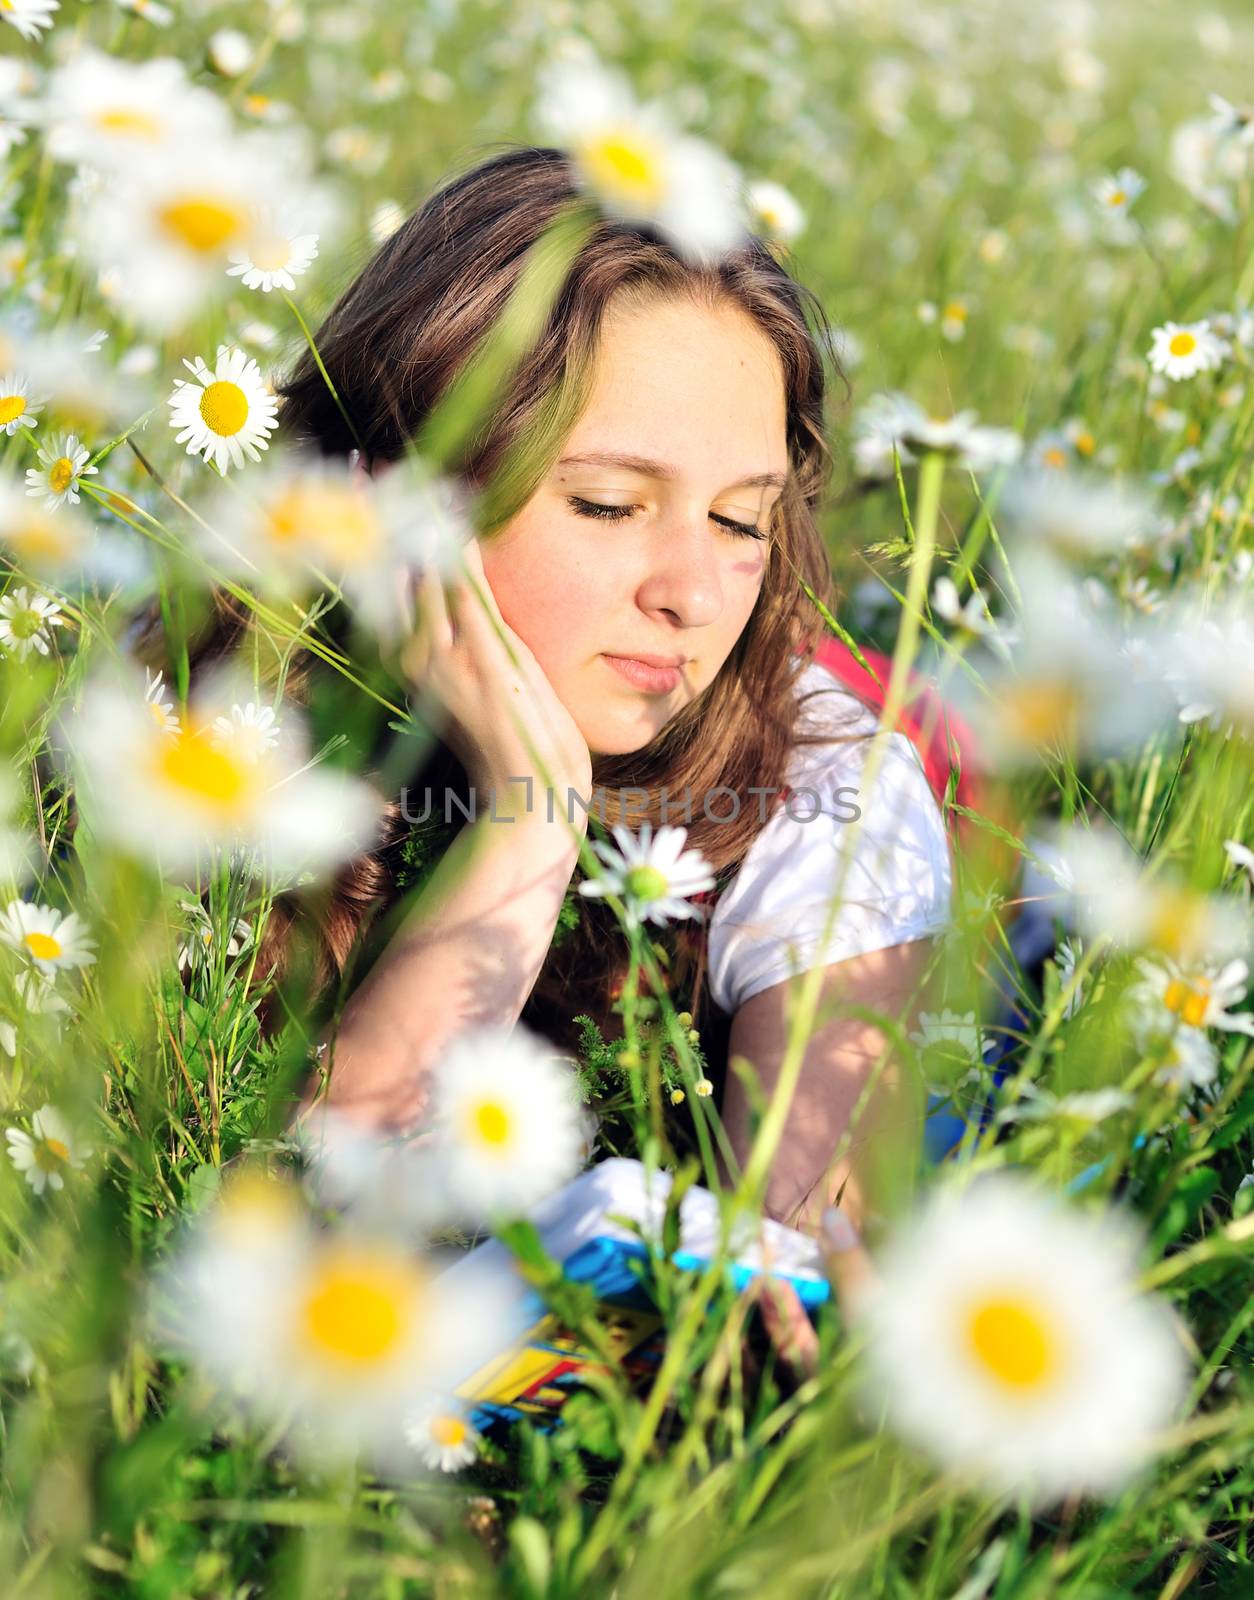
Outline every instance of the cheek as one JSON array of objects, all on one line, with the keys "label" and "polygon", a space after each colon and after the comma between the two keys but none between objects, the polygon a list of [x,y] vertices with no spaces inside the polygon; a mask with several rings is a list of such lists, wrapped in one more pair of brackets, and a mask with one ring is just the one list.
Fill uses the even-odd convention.
[{"label": "cheek", "polygon": [[505,622],[521,638],[550,676],[574,659],[596,652],[594,639],[606,592],[606,574],[571,559],[569,548],[549,547],[538,541],[494,552],[484,551],[484,570]]}]

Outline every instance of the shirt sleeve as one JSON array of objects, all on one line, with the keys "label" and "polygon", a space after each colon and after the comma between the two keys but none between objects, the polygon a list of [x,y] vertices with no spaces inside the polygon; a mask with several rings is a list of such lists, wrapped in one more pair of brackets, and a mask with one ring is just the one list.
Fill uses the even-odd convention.
[{"label": "shirt sleeve", "polygon": [[[751,846],[734,880],[718,899],[708,930],[708,979],[713,1003],[730,1015],[759,991],[813,968],[941,932],[951,915],[952,863],[944,822],[916,749],[904,733],[883,731],[828,752],[825,760],[789,777],[794,789],[786,808],[773,815]],[[885,741],[884,758],[870,794],[859,783],[874,740]]]}]

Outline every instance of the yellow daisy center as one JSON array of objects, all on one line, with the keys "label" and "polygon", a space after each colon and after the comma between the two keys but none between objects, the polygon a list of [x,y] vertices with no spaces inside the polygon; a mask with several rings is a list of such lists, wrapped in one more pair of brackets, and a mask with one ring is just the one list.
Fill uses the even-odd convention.
[{"label": "yellow daisy center", "polygon": [[339,567],[369,563],[376,556],[383,542],[383,533],[367,492],[333,485],[296,483],[278,494],[268,507],[266,519],[268,536],[276,545],[289,547],[301,540],[307,540],[317,547],[321,557]]},{"label": "yellow daisy center", "polygon": [[1064,467],[1067,462],[1066,452],[1057,446],[1051,446],[1042,453],[1042,460],[1045,465],[1056,468]]},{"label": "yellow daisy center", "polygon": [[265,234],[259,236],[250,242],[248,254],[253,265],[261,271],[277,271],[286,267],[291,255],[291,246],[289,241],[280,234]]},{"label": "yellow daisy center", "polygon": [[1205,920],[1204,899],[1181,889],[1163,889],[1156,894],[1147,929],[1148,941],[1169,954],[1178,954],[1185,949],[1201,942]]},{"label": "yellow daisy center", "polygon": [[26,404],[25,397],[21,395],[0,396],[0,426],[10,423],[23,415]]},{"label": "yellow daisy center", "polygon": [[69,1149],[63,1141],[50,1137],[34,1142],[34,1162],[43,1172],[51,1172],[67,1162],[69,1157]]},{"label": "yellow daisy center", "polygon": [[1025,1297],[1008,1295],[990,1297],[976,1303],[968,1310],[964,1329],[969,1352],[982,1370],[999,1384],[1022,1394],[1042,1388],[1056,1372],[1059,1362],[1056,1333],[1039,1305]]},{"label": "yellow daisy center", "polygon": [[67,558],[71,552],[72,542],[65,529],[64,525],[47,516],[34,516],[6,533],[7,541],[25,558],[43,558],[49,560],[58,560]]},{"label": "yellow daisy center", "polygon": [[1188,1026],[1199,1027],[1203,1026],[1211,999],[1210,983],[1205,978],[1199,978],[1190,983],[1177,979],[1170,980],[1164,992],[1163,1001],[1168,1010],[1179,1016]]},{"label": "yellow daisy center", "polygon": [[1171,355],[1179,357],[1191,354],[1197,348],[1197,339],[1193,334],[1185,331],[1180,331],[1173,335],[1169,343],[1168,348]]},{"label": "yellow daisy center", "polygon": [[377,1366],[391,1356],[410,1331],[417,1277],[405,1264],[382,1256],[342,1257],[337,1253],[319,1266],[301,1304],[300,1323],[307,1342],[322,1357],[342,1365],[359,1369]]},{"label": "yellow daisy center", "polygon": [[664,874],[655,867],[648,865],[642,865],[631,868],[624,879],[627,893],[637,900],[651,900],[660,898],[668,894],[669,884]]},{"label": "yellow daisy center", "polygon": [[435,1417],[430,1426],[431,1434],[436,1443],[442,1447],[457,1447],[464,1443],[468,1436],[468,1428],[464,1421],[454,1416],[442,1416]]},{"label": "yellow daisy center", "polygon": [[483,1143],[498,1147],[505,1145],[510,1139],[513,1127],[513,1119],[508,1109],[498,1102],[484,1101],[475,1105],[472,1112],[472,1124],[476,1135]]},{"label": "yellow daisy center", "polygon": [[118,106],[101,110],[96,114],[95,123],[106,134],[140,138],[152,141],[159,141],[163,133],[162,124],[150,114],[127,107]]},{"label": "yellow daisy center", "polygon": [[583,147],[583,160],[596,186],[608,195],[651,209],[659,204],[664,190],[663,169],[656,150],[631,129],[607,133]]},{"label": "yellow daisy center", "polygon": [[39,633],[42,624],[39,616],[31,607],[15,610],[8,618],[10,632],[17,640],[29,640]]},{"label": "yellow daisy center", "polygon": [[946,320],[966,321],[968,314],[967,308],[959,302],[950,302],[944,309],[944,316]]},{"label": "yellow daisy center", "polygon": [[1075,434],[1072,441],[1075,449],[1080,453],[1086,456],[1092,455],[1096,447],[1095,437],[1085,429]]},{"label": "yellow daisy center", "polygon": [[173,201],[158,211],[158,223],[180,243],[194,252],[207,255],[219,252],[240,230],[244,219],[237,209],[216,198],[190,196],[184,199]]},{"label": "yellow daisy center", "polygon": [[41,960],[57,960],[63,953],[63,945],[53,936],[43,931],[33,931],[26,934],[23,941],[34,958]]},{"label": "yellow daisy center", "polygon": [[162,743],[155,754],[154,765],[158,781],[177,791],[181,796],[199,802],[224,819],[236,817],[245,810],[253,795],[256,781],[248,765],[231,752],[220,747],[202,730],[189,729]]},{"label": "yellow daisy center", "polygon": [[1043,680],[1020,683],[1004,693],[1003,708],[1009,726],[1017,736],[1036,747],[1042,747],[1056,741],[1069,742],[1074,731],[1078,709],[1077,697],[1074,689],[1065,683]]},{"label": "yellow daisy center", "polygon": [[1112,206],[1120,206],[1124,204],[1127,198],[1127,194],[1125,190],[1121,188],[1115,188],[1108,193],[1108,203]]},{"label": "yellow daisy center", "polygon": [[49,486],[51,491],[58,494],[64,494],[75,479],[75,469],[73,461],[69,458],[64,456],[57,459],[49,469],[48,478]]},{"label": "yellow daisy center", "polygon": [[247,422],[249,414],[249,405],[247,397],[239,386],[233,382],[225,380],[217,380],[205,387],[200,403],[200,414],[207,426],[220,436],[232,436],[240,432]]}]

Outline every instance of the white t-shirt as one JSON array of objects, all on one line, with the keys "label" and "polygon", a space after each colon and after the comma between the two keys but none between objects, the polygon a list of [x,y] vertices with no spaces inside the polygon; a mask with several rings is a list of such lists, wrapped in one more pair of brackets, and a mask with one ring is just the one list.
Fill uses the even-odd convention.
[{"label": "white t-shirt", "polygon": [[[941,932],[951,916],[952,868],[947,832],[920,757],[911,740],[901,732],[876,732],[879,719],[819,663],[811,661],[797,674],[796,693],[822,690],[800,708],[798,731],[865,735],[850,742],[795,747],[784,781],[794,792],[757,835],[735,877],[717,899],[708,929],[708,984],[712,1002],[729,1016],[757,992],[806,970]],[[886,751],[871,794],[860,792],[863,764],[877,741],[886,741]],[[841,899],[825,940],[824,927],[838,887]]]}]

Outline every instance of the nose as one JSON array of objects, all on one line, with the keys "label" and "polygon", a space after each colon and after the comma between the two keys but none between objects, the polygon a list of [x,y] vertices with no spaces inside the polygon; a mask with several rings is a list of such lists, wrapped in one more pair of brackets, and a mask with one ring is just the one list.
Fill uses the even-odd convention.
[{"label": "nose", "polygon": [[637,604],[648,613],[661,612],[684,627],[710,626],[721,614],[724,602],[716,539],[705,510],[679,511],[658,525],[649,547],[649,568],[637,591]]}]

